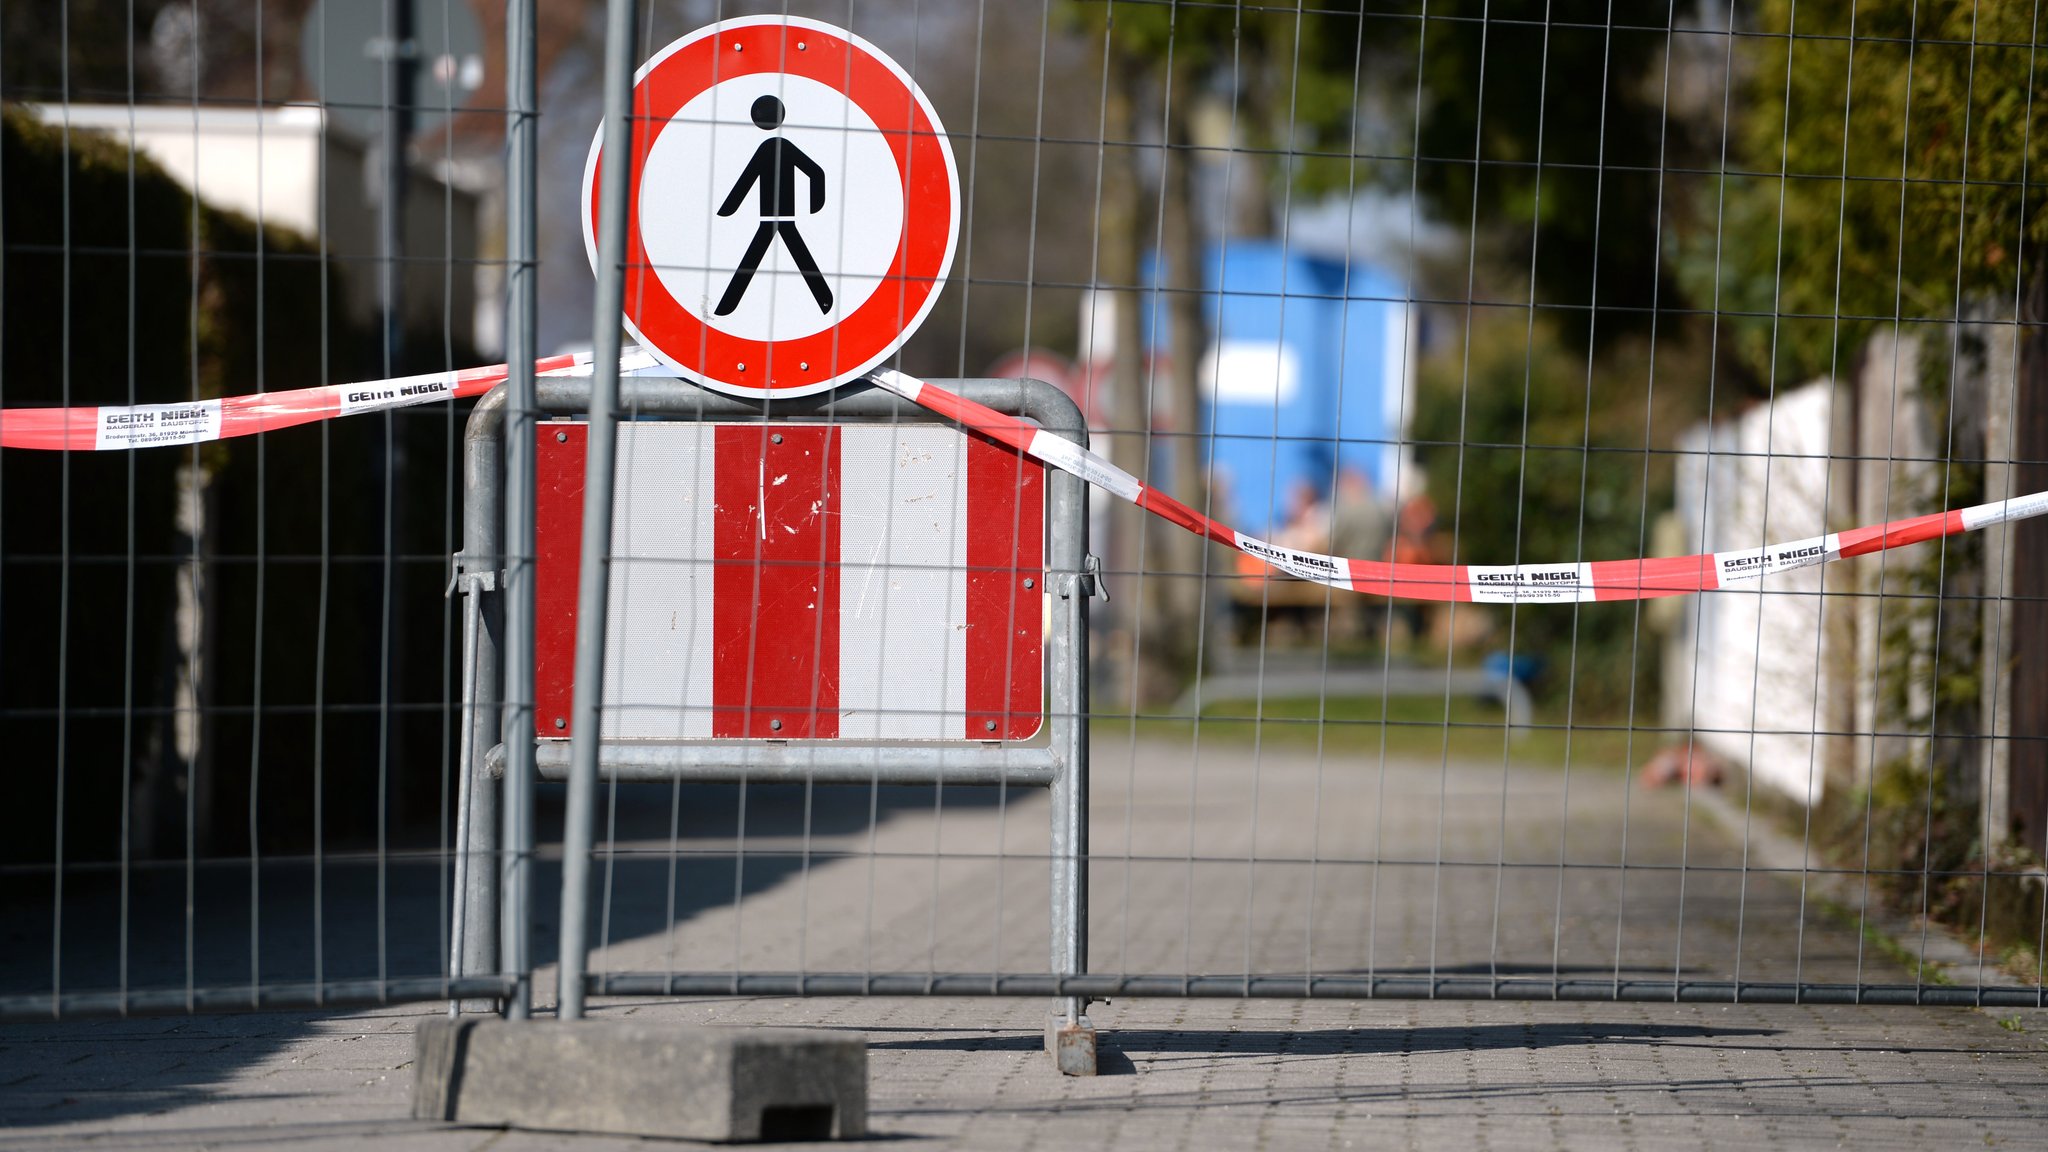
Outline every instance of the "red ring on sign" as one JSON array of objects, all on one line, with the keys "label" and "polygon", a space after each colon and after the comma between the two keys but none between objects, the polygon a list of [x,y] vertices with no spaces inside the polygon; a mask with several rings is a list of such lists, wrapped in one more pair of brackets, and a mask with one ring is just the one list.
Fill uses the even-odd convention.
[{"label": "red ring on sign", "polygon": [[[797,395],[824,390],[866,371],[894,353],[927,312],[949,268],[958,210],[954,171],[945,137],[911,84],[869,49],[817,24],[790,17],[724,23],[679,42],[645,67],[634,88],[634,124],[666,126],[689,100],[721,81],[763,73],[784,73],[809,78],[844,94],[874,122],[896,159],[904,196],[903,228],[892,262],[862,306],[830,328],[790,340],[765,341],[728,334],[698,318],[671,295],[654,270],[641,238],[639,187],[628,197],[626,323],[663,361],[715,389],[751,395]],[[593,147],[588,169],[587,238],[597,233],[601,180],[601,144]],[[659,134],[635,132],[632,171],[638,177]]]}]

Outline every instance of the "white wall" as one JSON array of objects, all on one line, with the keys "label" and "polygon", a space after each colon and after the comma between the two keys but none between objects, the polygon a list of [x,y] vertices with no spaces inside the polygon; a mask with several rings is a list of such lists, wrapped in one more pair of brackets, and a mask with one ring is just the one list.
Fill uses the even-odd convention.
[{"label": "white wall", "polygon": [[[1827,678],[1841,673],[1823,627],[1823,567],[1809,567],[1699,595],[1674,630],[1666,662],[1667,715],[1694,728],[1694,738],[1717,754],[1747,767],[1758,784],[1807,803],[1819,800],[1826,772],[1815,730],[1829,727],[1824,702]],[[1731,420],[1691,430],[1681,441],[1674,496],[1690,552],[1736,550],[1822,535],[1830,530],[1826,508],[1842,496],[1831,490],[1830,437],[1835,418],[1833,384],[1824,379],[1787,391]],[[1838,599],[1827,611],[1847,611]]]},{"label": "white wall", "polygon": [[[48,104],[34,108],[43,122],[133,140],[137,151],[210,204],[325,243],[325,251],[344,276],[350,316],[360,324],[373,324],[381,312],[378,199],[372,152],[363,142],[329,127],[321,108],[301,106],[255,108]],[[403,283],[407,324],[415,330],[448,330],[459,345],[472,339],[478,296],[476,197],[415,170],[406,203],[407,260]]]},{"label": "white wall", "polygon": [[37,109],[46,123],[107,133],[123,140],[131,134],[137,150],[208,203],[311,236],[318,235],[323,113],[314,107],[284,107],[259,110],[152,106],[50,104]]}]

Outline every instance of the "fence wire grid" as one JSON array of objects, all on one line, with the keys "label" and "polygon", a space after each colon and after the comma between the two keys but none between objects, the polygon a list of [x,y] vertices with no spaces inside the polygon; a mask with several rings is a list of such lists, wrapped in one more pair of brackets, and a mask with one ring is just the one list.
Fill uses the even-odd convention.
[{"label": "fence wire grid", "polygon": [[[0,813],[0,1016],[92,1015],[427,1001],[579,1015],[586,995],[727,995],[1108,996],[1452,997],[2048,1005],[2048,528],[2025,519],[1675,596],[1548,601],[1380,597],[1299,580],[865,382],[799,399],[717,396],[636,350],[653,283],[683,311],[798,340],[892,291],[915,333],[881,363],[1079,444],[1214,521],[1290,550],[1401,564],[1546,567],[1832,544],[1835,534],[2048,490],[2048,222],[2038,0],[1309,2],[858,0],[777,3],[488,0],[63,0],[0,12],[0,431],[24,409],[172,405],[511,364],[489,395],[362,412],[121,451],[0,447],[0,736],[16,789]],[[607,38],[631,68],[712,23],[758,16],[848,31],[901,66],[950,142],[957,248],[936,278],[870,275],[935,209],[859,192],[912,148],[839,112],[853,88],[768,72],[664,117],[632,104],[631,134],[699,142],[636,152],[635,193],[704,225],[640,232],[617,261],[584,193],[607,108]],[[767,131],[814,167],[730,187]],[[569,352],[596,356],[583,374],[523,367]]]}]

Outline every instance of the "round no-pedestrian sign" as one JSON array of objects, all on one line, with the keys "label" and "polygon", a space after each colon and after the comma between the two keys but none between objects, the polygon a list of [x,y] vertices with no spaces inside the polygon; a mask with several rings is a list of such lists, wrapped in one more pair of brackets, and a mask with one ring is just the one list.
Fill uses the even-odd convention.
[{"label": "round no-pedestrian sign", "polygon": [[[717,391],[753,397],[816,394],[858,377],[892,356],[929,313],[948,274],[959,230],[960,204],[956,164],[936,111],[905,71],[873,45],[845,30],[802,18],[777,16],[725,20],[671,43],[638,69],[633,96],[633,164],[627,223],[625,328],[676,371]],[[601,125],[585,166],[582,203],[585,246],[595,269]]]}]

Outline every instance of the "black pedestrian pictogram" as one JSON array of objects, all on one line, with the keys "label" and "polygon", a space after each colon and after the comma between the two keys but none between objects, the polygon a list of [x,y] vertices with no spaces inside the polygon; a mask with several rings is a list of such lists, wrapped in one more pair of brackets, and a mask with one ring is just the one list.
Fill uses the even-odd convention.
[{"label": "black pedestrian pictogram", "polygon": [[[725,316],[736,310],[775,235],[779,234],[822,312],[831,311],[833,295],[795,225],[795,184],[798,171],[809,177],[811,214],[821,211],[826,200],[825,177],[822,168],[799,148],[778,134],[761,143],[717,213],[720,217],[733,215],[754,185],[758,184],[760,224],[714,313]],[[755,125],[765,131],[773,131],[783,125],[785,106],[773,95],[757,98],[750,111]]]}]

